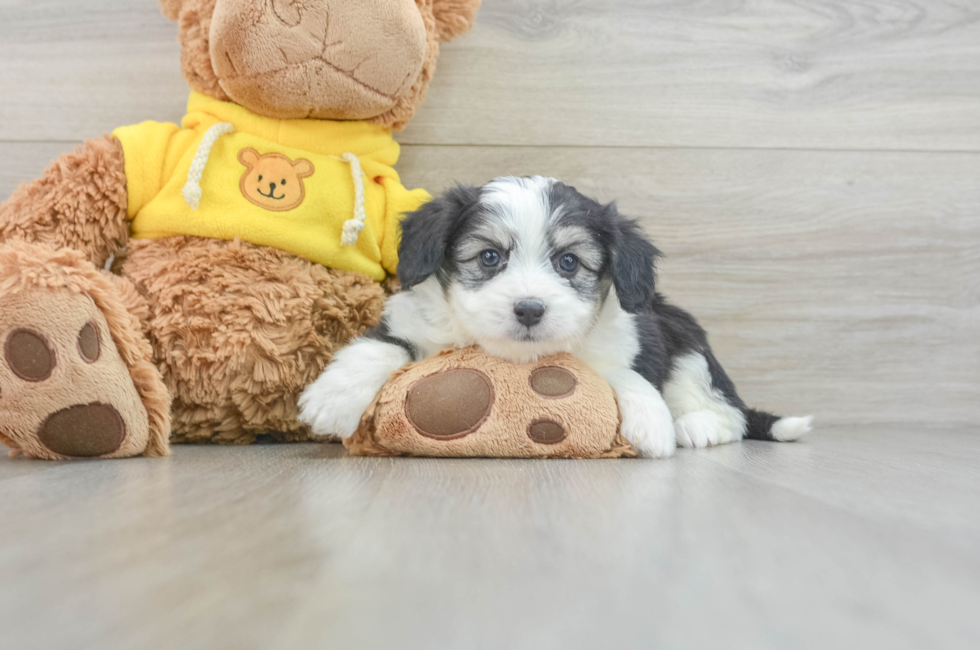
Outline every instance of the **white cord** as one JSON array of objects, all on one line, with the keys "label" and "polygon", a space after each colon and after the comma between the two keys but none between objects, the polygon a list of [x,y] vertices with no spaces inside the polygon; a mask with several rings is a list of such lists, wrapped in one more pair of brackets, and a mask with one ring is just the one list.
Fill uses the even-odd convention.
[{"label": "white cord", "polygon": [[[183,189],[184,199],[193,210],[198,208],[203,195],[200,183],[210,155],[211,150],[219,138],[236,130],[232,123],[218,123],[209,128],[202,139],[190,167],[186,183]],[[354,217],[344,222],[341,241],[341,245],[352,246],[356,244],[360,233],[365,227],[366,217],[364,180],[359,158],[354,153],[346,152],[339,158],[350,165],[355,194]]]},{"label": "white cord", "polygon": [[343,225],[343,232],[340,245],[347,246],[353,246],[357,243],[360,232],[364,229],[366,220],[365,203],[365,194],[363,176],[359,159],[355,154],[347,152],[342,155],[341,159],[350,165],[354,184],[355,194],[354,217],[346,221]]},{"label": "white cord", "polygon": [[196,210],[199,206],[203,194],[200,184],[211,150],[218,139],[222,136],[235,131],[235,127],[230,123],[217,123],[206,131],[199,145],[189,170],[186,184],[183,188],[183,196],[185,201],[192,210]]}]

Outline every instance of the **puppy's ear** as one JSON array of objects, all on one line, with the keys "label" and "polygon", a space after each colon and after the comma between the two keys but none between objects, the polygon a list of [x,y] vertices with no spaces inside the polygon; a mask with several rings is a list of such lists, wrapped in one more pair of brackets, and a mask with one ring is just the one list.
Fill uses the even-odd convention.
[{"label": "puppy's ear", "polygon": [[401,225],[401,238],[399,249],[398,276],[403,289],[408,289],[422,282],[439,270],[443,263],[447,246],[452,235],[465,213],[478,203],[481,190],[472,186],[459,185],[447,191],[443,196],[432,200],[414,212],[407,214]]},{"label": "puppy's ear", "polygon": [[626,218],[619,214],[614,203],[606,207],[608,219],[616,226],[611,261],[613,283],[622,308],[629,313],[634,313],[651,304],[655,289],[656,274],[655,265],[661,254],[650,241],[641,227],[635,220]]}]

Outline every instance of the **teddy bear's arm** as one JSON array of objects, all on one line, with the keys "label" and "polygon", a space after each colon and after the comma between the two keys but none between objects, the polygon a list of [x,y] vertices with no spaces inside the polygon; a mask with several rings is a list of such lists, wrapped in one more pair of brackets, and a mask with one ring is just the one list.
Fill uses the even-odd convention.
[{"label": "teddy bear's arm", "polygon": [[125,246],[128,238],[127,203],[127,190],[123,149],[118,140],[108,135],[86,141],[73,152],[64,154],[52,163],[41,177],[31,182],[22,184],[0,207],[0,242],[14,240],[46,244],[56,248],[70,248],[83,252],[92,263],[101,268],[111,256]]}]

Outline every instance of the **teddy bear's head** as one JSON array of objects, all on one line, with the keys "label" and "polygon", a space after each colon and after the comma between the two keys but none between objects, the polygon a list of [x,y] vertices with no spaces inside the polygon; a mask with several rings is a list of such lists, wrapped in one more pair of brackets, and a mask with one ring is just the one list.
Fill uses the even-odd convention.
[{"label": "teddy bear's head", "polygon": [[480,0],[159,0],[165,16],[179,21],[183,74],[193,89],[220,100],[235,102],[260,115],[277,118],[311,118],[345,120],[367,120],[400,129],[406,125],[421,102],[435,69],[440,44],[470,29]]}]

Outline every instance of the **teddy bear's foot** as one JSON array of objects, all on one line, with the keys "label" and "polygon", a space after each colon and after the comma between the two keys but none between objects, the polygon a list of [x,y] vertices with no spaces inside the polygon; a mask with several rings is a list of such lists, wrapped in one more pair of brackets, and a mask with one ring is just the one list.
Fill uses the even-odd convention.
[{"label": "teddy bear's foot", "polygon": [[169,399],[158,370],[150,363],[150,346],[143,338],[138,319],[126,308],[136,294],[126,296],[125,285],[101,272],[73,251],[53,251],[42,246],[4,245],[0,247],[0,440],[18,454],[47,459],[90,458],[115,458],[139,455],[166,455],[167,449]]}]

